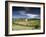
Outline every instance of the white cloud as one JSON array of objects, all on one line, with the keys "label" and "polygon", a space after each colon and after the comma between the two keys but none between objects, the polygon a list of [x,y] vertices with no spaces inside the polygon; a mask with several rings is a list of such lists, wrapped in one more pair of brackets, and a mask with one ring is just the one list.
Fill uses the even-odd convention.
[{"label": "white cloud", "polygon": [[36,14],[31,14],[27,13],[26,15],[26,11],[17,11],[21,14],[14,16],[14,18],[40,18],[40,16]]},{"label": "white cloud", "polygon": [[39,16],[40,15],[32,14],[25,14],[29,17],[27,18],[38,18]]},{"label": "white cloud", "polygon": [[25,11],[24,12],[23,10],[18,12],[23,15],[25,14]]}]

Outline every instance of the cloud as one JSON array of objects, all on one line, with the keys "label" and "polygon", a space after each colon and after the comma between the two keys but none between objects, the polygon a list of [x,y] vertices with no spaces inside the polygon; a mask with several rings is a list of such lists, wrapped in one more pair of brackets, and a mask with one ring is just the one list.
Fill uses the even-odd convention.
[{"label": "cloud", "polygon": [[19,11],[15,12],[15,16],[12,17],[14,18],[40,18],[40,16],[36,14],[26,13],[26,11],[22,10],[23,11]]},{"label": "cloud", "polygon": [[33,14],[25,14],[29,17],[27,18],[39,18],[39,15]]},{"label": "cloud", "polygon": [[26,11],[21,10],[21,11],[18,12],[22,15],[25,15]]},{"label": "cloud", "polygon": [[36,14],[28,14],[30,13],[26,14],[26,11],[19,11],[19,12],[21,16],[21,17],[25,18],[23,17],[28,18],[40,18],[40,16]]}]

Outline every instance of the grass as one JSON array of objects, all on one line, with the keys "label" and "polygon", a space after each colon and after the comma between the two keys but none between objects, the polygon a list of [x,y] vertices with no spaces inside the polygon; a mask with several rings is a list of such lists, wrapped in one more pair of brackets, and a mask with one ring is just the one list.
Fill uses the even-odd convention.
[{"label": "grass", "polygon": [[33,28],[31,27],[24,26],[18,25],[14,25],[13,28],[13,30],[29,30]]},{"label": "grass", "polygon": [[30,19],[27,21],[24,20],[26,19],[16,19],[16,20],[12,22],[12,30],[29,30],[40,29],[40,20],[38,19],[32,19],[34,20]]}]

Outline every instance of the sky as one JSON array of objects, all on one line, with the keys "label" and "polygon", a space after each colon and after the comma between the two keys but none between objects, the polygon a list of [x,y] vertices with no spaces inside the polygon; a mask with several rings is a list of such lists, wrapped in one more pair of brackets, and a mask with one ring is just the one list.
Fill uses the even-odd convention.
[{"label": "sky", "polygon": [[12,14],[13,18],[40,18],[40,8],[36,7],[38,8],[34,7],[19,7],[13,6],[12,9]]}]

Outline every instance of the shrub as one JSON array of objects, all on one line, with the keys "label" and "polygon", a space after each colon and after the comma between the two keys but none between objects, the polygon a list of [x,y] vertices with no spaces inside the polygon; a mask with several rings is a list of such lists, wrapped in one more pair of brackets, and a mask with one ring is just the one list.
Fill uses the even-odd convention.
[{"label": "shrub", "polygon": [[41,25],[35,25],[35,29],[38,29],[40,26]]}]

